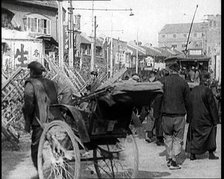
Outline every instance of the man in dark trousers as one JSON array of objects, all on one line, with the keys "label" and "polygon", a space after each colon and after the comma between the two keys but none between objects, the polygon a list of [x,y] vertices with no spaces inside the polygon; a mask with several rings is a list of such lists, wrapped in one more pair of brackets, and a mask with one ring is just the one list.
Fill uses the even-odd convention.
[{"label": "man in dark trousers", "polygon": [[216,159],[220,158],[214,155],[214,151],[216,150],[216,139],[217,125],[219,121],[217,108],[213,94],[211,89],[208,87],[209,83],[209,73],[204,72],[201,76],[200,81],[200,85],[193,88],[190,94],[190,99],[192,110],[192,117],[188,118],[189,126],[187,136],[186,148],[186,152],[190,153],[190,160],[195,160],[197,154],[202,154],[206,152],[207,151],[209,151],[209,159]]},{"label": "man in dark trousers", "polygon": [[[32,142],[31,147],[31,155],[33,163],[37,170],[37,159],[39,140],[41,136],[43,130],[42,126],[46,121],[50,114],[49,107],[50,105],[58,103],[58,96],[65,91],[63,86],[59,86],[53,81],[43,77],[42,74],[45,70],[45,69],[38,61],[34,61],[27,65],[30,70],[30,77],[25,81],[24,98],[24,102],[23,111],[25,122],[25,131],[29,133],[32,129],[32,134],[31,138]],[[73,95],[69,94],[71,91],[67,90],[66,94],[66,98],[61,97],[67,100],[62,103],[70,103],[72,99],[67,97]]]},{"label": "man in dark trousers", "polygon": [[170,71],[170,75],[164,77],[160,79],[164,86],[164,92],[163,96],[161,109],[162,117],[162,125],[164,136],[164,141],[166,149],[168,156],[167,165],[171,170],[180,169],[181,167],[177,162],[177,158],[181,151],[183,143],[185,124],[185,115],[190,113],[189,100],[189,95],[190,91],[189,87],[187,83],[184,79],[180,77],[178,73],[180,69],[179,64],[175,62],[169,66]]}]

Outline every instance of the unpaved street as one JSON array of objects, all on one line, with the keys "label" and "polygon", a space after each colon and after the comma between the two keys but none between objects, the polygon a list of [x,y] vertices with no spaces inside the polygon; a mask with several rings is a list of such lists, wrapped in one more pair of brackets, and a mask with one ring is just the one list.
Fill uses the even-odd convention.
[{"label": "unpaved street", "polygon": [[[166,157],[165,148],[164,146],[158,146],[154,143],[146,143],[142,137],[144,135],[140,134],[140,138],[137,137],[137,142],[139,150],[139,159],[140,161],[138,178],[221,178],[221,128],[221,124],[218,125],[217,140],[217,149],[216,153],[220,158],[219,160],[208,160],[208,155],[207,153],[201,156],[199,156],[201,160],[191,161],[185,157],[184,152],[181,156],[181,160],[183,161],[182,168],[183,169],[170,171],[167,166],[165,161]],[[37,179],[37,173],[35,169],[32,164],[30,156],[29,143],[21,141],[22,151],[2,151],[2,179]],[[186,128],[187,131],[187,125]]]}]

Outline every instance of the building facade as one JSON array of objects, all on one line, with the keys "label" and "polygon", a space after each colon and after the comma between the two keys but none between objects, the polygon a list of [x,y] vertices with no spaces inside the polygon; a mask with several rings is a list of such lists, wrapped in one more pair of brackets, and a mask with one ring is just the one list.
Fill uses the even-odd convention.
[{"label": "building facade", "polygon": [[[57,19],[58,9],[56,1],[31,1],[19,0],[9,1],[3,0],[1,10],[2,8],[2,14],[1,12],[2,20],[1,26],[2,30],[2,64],[5,68],[5,70],[11,72],[15,70],[20,66],[24,67],[31,61],[35,60],[43,63],[43,59],[51,56],[55,59],[57,55],[56,51],[58,43],[57,42],[58,37],[57,30]],[[64,18],[65,16],[65,9],[64,11]]]},{"label": "building facade", "polygon": [[207,15],[207,17],[206,19],[208,23],[207,34],[207,56],[211,57],[210,66],[213,72],[213,77],[220,82],[221,82],[221,15],[217,14],[218,15]]},{"label": "building facade", "polygon": [[[29,1],[21,0],[9,1],[3,0],[2,3],[2,9],[9,11],[13,13],[13,17],[11,21],[11,23],[22,31],[26,31],[34,35],[48,35],[52,36],[56,41],[57,39],[57,15],[58,11],[57,2],[55,1]],[[2,13],[2,19],[5,19],[6,14]],[[3,27],[7,26],[2,24],[2,28]]]},{"label": "building facade", "polygon": [[184,51],[187,45],[187,49],[189,49],[190,55],[205,55],[211,58],[209,62],[209,67],[213,73],[213,77],[220,81],[221,77],[221,68],[220,70],[221,62],[221,15],[217,14],[218,15],[206,15],[204,22],[197,23],[193,23],[192,29],[189,38],[189,43],[187,44],[187,41],[191,23],[175,24],[166,24],[158,34],[158,43],[159,47],[172,47],[180,51]]},{"label": "building facade", "polygon": [[186,48],[186,44],[188,49],[194,49],[194,48],[206,50],[205,41],[205,36],[207,23],[194,23],[189,37],[189,40],[188,45],[187,42],[191,23],[184,23],[182,24],[166,24],[160,32],[159,31],[158,38],[158,43],[159,47],[163,47],[174,48],[178,50],[179,51],[184,51]]}]

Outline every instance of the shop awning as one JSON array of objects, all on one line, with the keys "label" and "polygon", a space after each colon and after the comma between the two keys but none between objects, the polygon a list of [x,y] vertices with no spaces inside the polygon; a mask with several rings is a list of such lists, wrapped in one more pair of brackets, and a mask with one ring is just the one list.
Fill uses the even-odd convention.
[{"label": "shop awning", "polygon": [[165,59],[165,63],[168,64],[176,62],[208,62],[210,59],[210,57],[204,56],[184,56],[186,57],[180,56],[172,56],[174,57],[169,57]]},{"label": "shop awning", "polygon": [[46,35],[42,35],[35,38],[39,39],[43,39],[43,40],[53,44],[57,46],[58,46],[58,42],[51,36]]}]

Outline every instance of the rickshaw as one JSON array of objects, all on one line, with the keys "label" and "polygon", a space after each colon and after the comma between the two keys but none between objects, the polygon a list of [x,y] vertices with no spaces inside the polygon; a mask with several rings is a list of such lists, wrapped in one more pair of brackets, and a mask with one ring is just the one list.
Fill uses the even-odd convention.
[{"label": "rickshaw", "polygon": [[209,63],[210,57],[204,56],[172,56],[165,59],[166,66],[167,65],[171,64],[175,62],[179,63],[179,64],[181,68],[186,67],[184,68],[188,69],[192,66],[201,68],[205,70],[205,69],[208,70]]},{"label": "rickshaw", "polygon": [[68,105],[58,104],[50,106],[48,116],[47,123],[42,124],[44,129],[40,139],[38,151],[38,174],[40,179],[57,178],[65,179],[88,178],[134,178],[137,176],[139,163],[138,150],[136,142],[136,136],[133,135],[129,125],[133,125],[131,118],[133,107],[137,105],[149,105],[156,96],[158,94],[163,92],[161,83],[157,82],[151,83],[147,82],[131,83],[127,81],[125,82],[119,82],[99,89],[85,96],[75,98],[73,105]]},{"label": "rickshaw", "polygon": [[[179,64],[181,69],[183,70],[184,69],[188,70],[193,66],[198,68],[199,70],[204,71],[204,70],[208,71],[210,57],[200,55],[196,56],[184,55],[185,56],[182,55],[178,56],[172,56],[165,59],[166,66],[167,66],[176,62],[177,63]],[[192,89],[200,83],[197,82],[193,82],[187,79],[186,80],[184,76],[183,78],[188,82],[188,84],[191,90]]]}]

